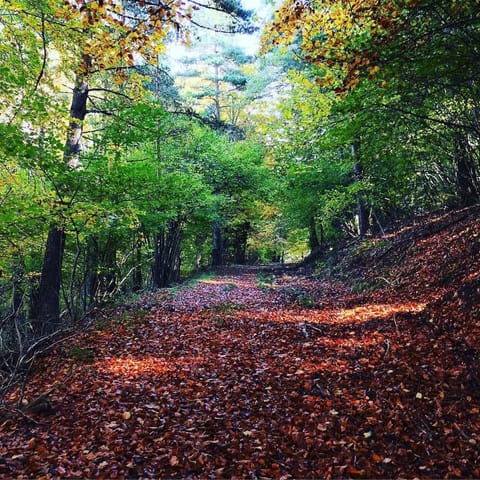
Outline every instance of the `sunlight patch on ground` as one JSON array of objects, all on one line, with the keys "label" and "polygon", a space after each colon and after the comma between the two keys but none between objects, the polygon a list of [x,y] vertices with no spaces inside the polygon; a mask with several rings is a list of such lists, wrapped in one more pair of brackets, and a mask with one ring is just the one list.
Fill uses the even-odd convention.
[{"label": "sunlight patch on ground", "polygon": [[369,304],[353,308],[337,309],[329,309],[319,312],[319,315],[313,315],[308,320],[312,322],[323,321],[328,321],[337,324],[364,323],[376,319],[388,319],[397,314],[406,313],[420,313],[426,308],[426,303],[412,303],[390,304]]},{"label": "sunlight patch on ground", "polygon": [[210,279],[202,280],[198,283],[204,284],[215,285],[226,287],[234,286],[237,287],[241,287],[252,288],[253,284],[251,281],[244,281],[237,279],[227,279],[221,280],[217,278],[215,279]]},{"label": "sunlight patch on ground", "polygon": [[341,348],[356,348],[360,347],[364,348],[369,347],[376,346],[385,342],[384,336],[380,334],[372,335],[367,336],[363,335],[360,340],[354,336],[355,332],[346,332],[351,334],[351,336],[334,338],[329,337],[318,339],[316,342],[325,347],[336,349]]},{"label": "sunlight patch on ground", "polygon": [[374,319],[386,319],[396,314],[403,313],[419,313],[425,309],[426,305],[425,303],[403,303],[401,304],[370,304],[350,309],[343,309],[338,311],[332,312],[334,321],[337,323],[350,323],[348,322],[362,323]]},{"label": "sunlight patch on ground", "polygon": [[198,365],[204,363],[204,359],[200,357],[183,357],[176,359],[167,359],[159,357],[150,356],[142,358],[122,357],[109,358],[97,363],[97,368],[99,372],[112,374],[118,376],[133,377],[145,375],[152,375],[154,376],[177,371],[186,367],[190,368],[194,365]]},{"label": "sunlight patch on ground", "polygon": [[281,315],[275,314],[275,316],[266,313],[265,318],[256,316],[259,321],[274,321],[280,323],[292,323],[323,324],[322,326],[328,327],[328,324],[346,324],[359,324],[374,320],[390,319],[397,314],[408,313],[421,313],[426,307],[426,303],[411,303],[393,304],[369,304],[354,308],[332,308],[320,309],[288,310],[284,310]]}]

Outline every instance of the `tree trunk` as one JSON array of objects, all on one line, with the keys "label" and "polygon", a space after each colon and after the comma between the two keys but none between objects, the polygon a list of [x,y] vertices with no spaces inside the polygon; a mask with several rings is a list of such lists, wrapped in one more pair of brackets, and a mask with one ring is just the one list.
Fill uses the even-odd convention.
[{"label": "tree trunk", "polygon": [[133,291],[138,292],[142,290],[143,284],[142,260],[141,243],[138,243],[136,247],[135,264],[134,268],[135,268],[133,276]]},{"label": "tree trunk", "polygon": [[212,266],[219,266],[223,265],[223,246],[222,231],[220,225],[218,221],[214,221],[212,231],[213,229],[212,236],[213,245],[212,252]]},{"label": "tree trunk", "polygon": [[[50,332],[59,325],[60,305],[61,271],[65,245],[65,232],[63,227],[57,223],[52,223],[48,235],[39,288],[39,295],[34,314],[34,331],[39,335]],[[76,85],[74,89],[70,111],[70,122],[65,143],[64,162],[74,168],[80,164],[79,157],[83,128],[83,122],[87,112],[88,84],[82,79],[77,79]]]},{"label": "tree trunk", "polygon": [[203,232],[198,234],[195,237],[195,242],[194,242],[196,250],[195,261],[195,271],[197,272],[201,270],[203,257],[202,256],[202,248],[205,241],[207,240],[208,236]]},{"label": "tree trunk", "polygon": [[154,264],[152,268],[152,283],[155,288],[164,288],[179,280],[180,276],[180,259],[182,232],[182,222],[175,220],[171,220],[167,227],[160,230],[155,237],[155,245]]},{"label": "tree trunk", "polygon": [[317,234],[315,221],[314,217],[310,217],[309,230],[309,244],[311,252],[312,252],[320,247],[321,245]]},{"label": "tree trunk", "polygon": [[66,236],[64,230],[56,225],[52,225],[48,234],[43,265],[38,293],[38,302],[34,313],[33,324],[34,333],[37,337],[51,333],[58,328],[60,321],[60,299],[61,273],[64,249]]},{"label": "tree trunk", "polygon": [[117,252],[115,243],[115,239],[110,245],[109,241],[106,242],[105,247],[103,260],[104,268],[103,280],[105,293],[111,296],[116,292],[117,286]]},{"label": "tree trunk", "polygon": [[[359,235],[363,236],[367,234],[370,228],[369,223],[368,214],[364,198],[364,195],[362,191],[359,191],[356,197],[357,209],[358,231]],[[356,141],[352,146],[352,152],[355,160],[354,167],[353,171],[356,182],[361,182],[363,178],[363,169],[361,164],[360,147],[360,142]]]},{"label": "tree trunk", "polygon": [[95,235],[88,239],[85,264],[86,264],[85,285],[85,310],[91,307],[95,304],[99,288],[99,247],[97,238]]}]

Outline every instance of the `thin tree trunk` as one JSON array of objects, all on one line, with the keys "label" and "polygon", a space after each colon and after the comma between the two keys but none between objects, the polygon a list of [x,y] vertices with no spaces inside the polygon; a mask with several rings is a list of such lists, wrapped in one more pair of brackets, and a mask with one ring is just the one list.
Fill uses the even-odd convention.
[{"label": "thin tree trunk", "polygon": [[115,240],[110,244],[109,240],[106,242],[105,247],[103,260],[104,268],[104,286],[105,294],[110,296],[116,292],[117,288],[117,252],[115,244]]},{"label": "thin tree trunk", "polygon": [[24,297],[24,289],[22,283],[22,279],[24,275],[24,269],[18,265],[21,263],[20,260],[18,264],[13,265],[13,283],[12,306],[12,313],[17,317],[23,317]]},{"label": "thin tree trunk", "polygon": [[204,233],[200,233],[195,236],[195,246],[196,250],[195,263],[195,271],[197,272],[201,270],[202,264],[202,248],[205,241],[207,240],[208,236]]},{"label": "thin tree trunk", "polygon": [[133,278],[133,291],[138,292],[142,290],[143,283],[142,264],[142,256],[141,243],[139,242],[136,247],[135,257],[135,268]]},{"label": "thin tree trunk", "polygon": [[162,229],[156,234],[155,241],[155,247],[154,264],[152,268],[152,283],[155,288],[163,288],[170,285],[174,282],[179,280],[180,276],[180,260],[182,232],[182,221],[174,220],[176,221],[170,221],[167,227]]},{"label": "thin tree trunk", "polygon": [[[357,208],[358,230],[359,235],[363,236],[367,234],[370,228],[369,224],[368,215],[363,192],[359,191],[356,197]],[[363,169],[361,163],[360,146],[360,142],[356,141],[352,146],[352,151],[354,158],[354,167],[353,171],[356,182],[361,182],[363,178]]]},{"label": "thin tree trunk", "polygon": [[86,278],[86,296],[88,304],[87,306],[91,307],[95,304],[99,288],[99,276],[98,272],[99,268],[99,246],[97,237],[94,235],[89,239],[87,247],[87,256],[86,263],[87,267]]},{"label": "thin tree trunk", "polygon": [[212,229],[212,244],[213,242],[212,251],[212,266],[219,266],[223,265],[223,245],[222,232],[221,227],[218,221],[214,221]]},{"label": "thin tree trunk", "polygon": [[321,246],[320,241],[317,234],[315,221],[314,217],[310,217],[309,230],[309,244],[311,252],[312,252],[317,249]]}]

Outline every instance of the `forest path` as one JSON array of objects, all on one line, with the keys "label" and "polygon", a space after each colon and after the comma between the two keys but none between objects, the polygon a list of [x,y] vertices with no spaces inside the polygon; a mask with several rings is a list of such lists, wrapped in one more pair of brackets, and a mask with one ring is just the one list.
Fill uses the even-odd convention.
[{"label": "forest path", "polygon": [[461,369],[455,370],[451,350],[433,347],[428,337],[428,324],[419,316],[425,305],[411,299],[357,298],[341,285],[288,276],[275,277],[247,270],[230,271],[178,289],[165,290],[150,298],[151,310],[133,310],[97,322],[89,331],[43,360],[25,393],[28,399],[55,385],[51,398],[55,414],[35,417],[36,425],[25,420],[3,422],[0,428],[0,478],[23,475],[40,478],[283,478],[453,476],[478,476],[478,396],[466,398]]}]

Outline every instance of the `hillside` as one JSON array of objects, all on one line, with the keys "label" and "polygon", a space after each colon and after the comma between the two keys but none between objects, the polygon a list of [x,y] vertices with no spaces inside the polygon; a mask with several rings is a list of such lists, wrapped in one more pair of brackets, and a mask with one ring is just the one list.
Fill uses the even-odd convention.
[{"label": "hillside", "polygon": [[85,332],[58,345],[35,364],[25,385],[13,390],[0,410],[0,478],[301,478],[467,478],[480,477],[480,206],[424,218],[377,239],[365,240],[325,260],[312,276],[291,271],[232,268],[178,288],[161,290],[132,305],[100,313]]}]

